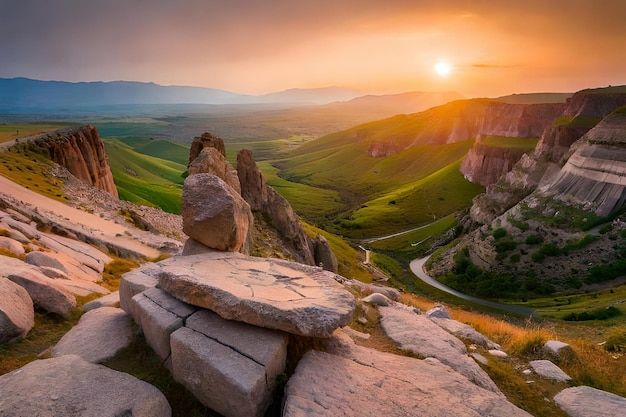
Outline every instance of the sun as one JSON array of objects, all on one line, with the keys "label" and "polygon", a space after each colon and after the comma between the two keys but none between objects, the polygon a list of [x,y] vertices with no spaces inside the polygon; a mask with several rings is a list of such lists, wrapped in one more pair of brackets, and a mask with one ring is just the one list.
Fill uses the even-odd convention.
[{"label": "sun", "polygon": [[448,63],[444,62],[439,62],[434,66],[434,70],[439,76],[443,77],[447,77],[450,73],[451,71],[451,67]]}]

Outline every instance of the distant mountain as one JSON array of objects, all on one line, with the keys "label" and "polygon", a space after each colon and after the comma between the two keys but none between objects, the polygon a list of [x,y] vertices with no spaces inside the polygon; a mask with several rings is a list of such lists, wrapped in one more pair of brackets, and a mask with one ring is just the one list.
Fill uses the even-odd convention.
[{"label": "distant mountain", "polygon": [[298,88],[290,89],[279,92],[258,96],[261,101],[266,102],[301,103],[316,104],[326,104],[334,102],[350,100],[363,95],[363,93],[355,90],[344,89],[337,87],[327,87],[323,88],[303,89]]},{"label": "distant mountain", "polygon": [[11,112],[19,109],[28,111],[47,110],[100,109],[105,107],[135,105],[160,105],[185,104],[189,105],[264,104],[286,103],[291,104],[325,104],[342,100],[348,100],[363,94],[356,91],[334,87],[313,89],[293,89],[265,95],[245,95],[218,89],[187,86],[164,86],[152,83],[122,81],[104,82],[84,82],[44,81],[25,78],[0,78],[0,111]]},{"label": "distant mountain", "polygon": [[411,92],[398,94],[376,95],[366,95],[354,98],[349,101],[336,102],[325,105],[325,109],[336,111],[347,111],[367,113],[374,112],[385,116],[386,117],[399,114],[415,113],[456,100],[465,98],[457,92],[445,92]]}]

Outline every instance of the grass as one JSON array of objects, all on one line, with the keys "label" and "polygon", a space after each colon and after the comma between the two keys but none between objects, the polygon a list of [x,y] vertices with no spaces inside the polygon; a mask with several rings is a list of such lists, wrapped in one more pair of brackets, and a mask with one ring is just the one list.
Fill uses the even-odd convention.
[{"label": "grass", "polygon": [[531,150],[535,148],[540,138],[524,138],[512,137],[498,136],[488,135],[483,138],[480,143],[486,146],[502,148],[511,148],[516,149]]},{"label": "grass", "polygon": [[182,185],[184,181],[181,174],[186,170],[186,166],[173,162],[138,153],[129,146],[115,139],[105,139],[104,143],[115,182],[120,198],[139,204],[161,207],[164,211],[180,214],[180,205],[182,194]]},{"label": "grass", "polygon": [[67,200],[63,190],[64,184],[52,174],[54,165],[49,159],[36,153],[17,148],[12,148],[4,152],[0,152],[0,175],[5,177],[16,183],[43,195],[65,203]]},{"label": "grass", "polygon": [[62,123],[47,122],[43,123],[0,123],[0,143],[24,137],[48,132],[72,125],[71,123]]}]

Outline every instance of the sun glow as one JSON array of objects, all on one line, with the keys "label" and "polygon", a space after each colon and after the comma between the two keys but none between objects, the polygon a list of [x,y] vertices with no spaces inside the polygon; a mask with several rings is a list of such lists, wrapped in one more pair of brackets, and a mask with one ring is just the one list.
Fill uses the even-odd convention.
[{"label": "sun glow", "polygon": [[447,77],[450,73],[451,71],[451,67],[448,63],[444,62],[439,62],[434,66],[434,70],[439,76],[443,77]]}]

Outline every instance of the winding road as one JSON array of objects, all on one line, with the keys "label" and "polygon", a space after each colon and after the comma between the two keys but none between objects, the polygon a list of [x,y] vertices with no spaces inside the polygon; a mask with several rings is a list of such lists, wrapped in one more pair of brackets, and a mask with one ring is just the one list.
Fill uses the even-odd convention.
[{"label": "winding road", "polygon": [[426,283],[440,290],[460,298],[466,300],[482,305],[508,312],[520,315],[527,316],[533,315],[534,310],[526,307],[496,303],[491,301],[485,300],[468,295],[455,290],[441,283],[428,275],[424,271],[424,265],[429,257],[418,259],[411,261],[410,266],[411,271],[419,278]]}]

